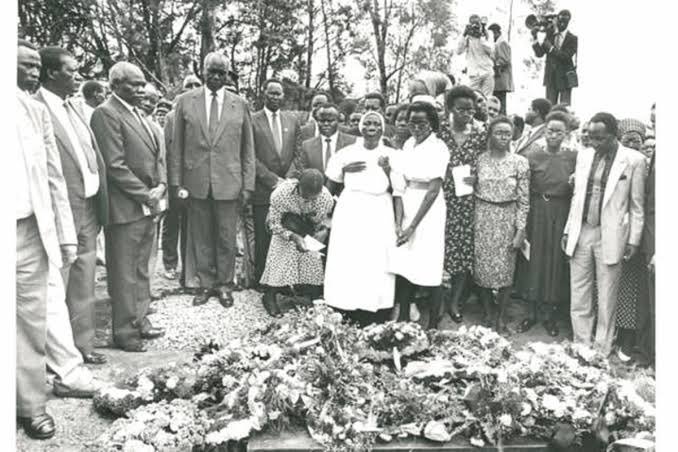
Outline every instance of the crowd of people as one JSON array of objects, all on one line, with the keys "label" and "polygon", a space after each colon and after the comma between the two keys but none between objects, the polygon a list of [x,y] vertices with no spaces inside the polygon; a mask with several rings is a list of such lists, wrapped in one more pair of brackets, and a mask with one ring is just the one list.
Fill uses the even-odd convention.
[{"label": "crowd of people", "polygon": [[[482,324],[507,333],[506,309],[519,298],[529,302],[528,317],[518,321],[517,332],[524,333],[541,321],[548,334],[557,337],[564,318],[571,322],[574,341],[590,344],[606,355],[647,365],[654,361],[654,105],[650,125],[600,112],[581,125],[569,105],[571,88],[560,90],[547,83],[547,97],[560,96],[560,104],[546,98],[534,99],[525,115],[507,115],[506,93],[513,90],[509,48],[496,24],[489,26],[496,45],[487,46],[488,37],[465,33],[457,50],[467,53],[470,85],[462,85],[446,74],[424,70],[409,82],[408,103],[388,105],[388,93],[370,92],[357,102],[334,103],[330,93],[315,92],[306,115],[284,110],[285,83],[272,77],[262,85],[263,107],[255,112],[238,92],[228,60],[220,51],[206,55],[201,76],[186,76],[181,94],[171,101],[147,81],[142,70],[128,61],[113,64],[106,83],[90,80],[79,86],[77,60],[62,47],[37,48],[23,39],[18,42],[17,132],[20,146],[15,159],[17,180],[17,417],[29,436],[43,440],[55,434],[54,420],[46,411],[46,368],[55,374],[54,393],[62,397],[90,397],[102,385],[83,364],[100,365],[108,359],[94,349],[96,263],[105,264],[112,307],[112,343],[127,352],[145,352],[144,341],[162,336],[164,331],[150,323],[150,281],[161,241],[164,278],[178,279],[199,307],[215,297],[226,310],[234,304],[233,292],[245,285],[261,290],[264,309],[273,318],[282,314],[277,297],[290,288],[320,299],[360,325],[391,320],[410,321],[424,315],[428,328],[437,328],[444,315],[462,324],[467,300],[475,294],[483,309]],[[556,59],[573,41],[566,30],[570,15],[560,12],[555,43],[535,41],[536,50]],[[243,274],[236,274],[237,256],[243,257]]]}]

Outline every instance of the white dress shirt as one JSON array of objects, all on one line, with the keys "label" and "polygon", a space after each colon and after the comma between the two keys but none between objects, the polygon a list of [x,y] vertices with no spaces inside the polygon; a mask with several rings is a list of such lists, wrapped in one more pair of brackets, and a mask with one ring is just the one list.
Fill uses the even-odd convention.
[{"label": "white dress shirt", "polygon": [[[325,135],[320,135],[321,143],[321,155],[323,164],[323,168],[327,168],[326,153],[326,149],[327,143],[326,141],[328,137],[324,136]],[[338,137],[338,132],[336,132],[330,137],[330,156],[334,156],[336,152],[336,148]]]},{"label": "white dress shirt", "polygon": [[14,193],[16,218],[17,220],[29,217],[34,211],[30,196],[30,189],[28,169],[26,161],[25,154],[31,152],[40,145],[40,141],[43,137],[37,137],[33,122],[24,103],[29,100],[28,96],[17,88],[17,97],[16,102],[18,146],[9,146],[15,149],[15,155],[13,159],[14,165],[13,169],[15,189]]},{"label": "white dress shirt", "polygon": [[64,105],[65,101],[55,94],[44,88],[40,88],[41,94],[56,117],[60,124],[66,132],[76,154],[77,162],[82,174],[85,194],[86,199],[96,195],[99,189],[99,176],[96,167],[93,172],[89,168],[85,154],[85,152],[91,152],[94,162],[96,159],[93,148],[83,150],[83,141],[91,140],[91,136],[80,136],[76,130],[72,122],[79,120],[77,117],[69,117],[75,113],[69,113]]},{"label": "white dress shirt", "polygon": [[[283,140],[282,136],[283,136],[282,124],[281,122],[280,115],[281,111],[277,109],[276,114],[276,120],[278,128],[279,136],[279,141],[282,147]],[[264,111],[267,117],[270,129],[273,134],[273,112],[266,107],[264,107]]]},{"label": "white dress shirt", "polygon": [[[206,116],[207,124],[209,124],[210,118],[210,111],[212,99],[212,91],[205,86],[204,89],[205,100],[206,110]],[[224,96],[225,88],[223,87],[216,91],[217,105],[218,116],[217,118],[219,121],[222,110],[224,100]]]}]

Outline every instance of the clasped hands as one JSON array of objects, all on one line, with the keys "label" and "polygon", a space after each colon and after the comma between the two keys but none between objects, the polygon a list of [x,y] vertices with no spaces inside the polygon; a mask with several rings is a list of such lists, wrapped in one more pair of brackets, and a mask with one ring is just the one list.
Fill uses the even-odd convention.
[{"label": "clasped hands", "polygon": [[412,237],[416,229],[411,226],[411,225],[404,229],[399,224],[396,228],[396,246],[399,247],[403,245],[409,241]]}]

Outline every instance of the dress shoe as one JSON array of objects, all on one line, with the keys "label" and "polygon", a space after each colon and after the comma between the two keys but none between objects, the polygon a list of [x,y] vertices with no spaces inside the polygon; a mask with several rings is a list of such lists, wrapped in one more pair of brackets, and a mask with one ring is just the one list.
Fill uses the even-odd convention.
[{"label": "dress shoe", "polygon": [[124,344],[116,344],[117,347],[122,350],[128,352],[133,352],[137,353],[146,352],[147,350],[143,343],[140,341],[134,341]]},{"label": "dress shoe", "polygon": [[193,306],[198,306],[206,304],[209,300],[212,295],[212,292],[208,290],[204,290],[199,292],[194,297],[192,302]]},{"label": "dress shoe", "polygon": [[219,303],[225,308],[229,308],[233,306],[234,302],[232,291],[228,288],[223,287],[218,289],[218,295]]},{"label": "dress shoe", "polygon": [[20,423],[23,427],[25,432],[30,438],[43,440],[48,439],[54,436],[56,430],[53,418],[49,414],[45,413],[33,417],[23,418],[19,418]]},{"label": "dress shoe", "polygon": [[264,293],[262,300],[265,309],[267,313],[273,317],[280,317],[281,313],[276,300],[276,293],[272,291],[268,291]]},{"label": "dress shoe", "polygon": [[55,381],[53,387],[53,392],[56,396],[64,398],[92,398],[95,392],[105,385],[101,382],[93,377],[89,382],[70,385],[65,385],[59,381]]},{"label": "dress shoe", "polygon": [[155,339],[161,337],[165,335],[165,331],[163,328],[153,327],[151,326],[144,329],[140,332],[141,338],[146,339]]},{"label": "dress shoe", "polygon": [[87,364],[99,365],[103,364],[107,362],[107,360],[106,356],[100,353],[92,351],[90,353],[83,355],[83,361]]}]

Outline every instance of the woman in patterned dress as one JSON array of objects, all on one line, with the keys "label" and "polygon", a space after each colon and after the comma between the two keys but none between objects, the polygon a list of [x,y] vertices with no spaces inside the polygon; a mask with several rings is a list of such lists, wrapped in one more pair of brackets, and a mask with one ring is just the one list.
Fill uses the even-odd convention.
[{"label": "woman in patterned dress", "polygon": [[319,296],[324,277],[322,260],[319,253],[308,252],[302,235],[285,227],[283,217],[287,214],[293,214],[304,219],[304,223],[318,236],[326,233],[325,224],[333,205],[333,200],[328,190],[323,186],[324,180],[322,173],[314,169],[308,169],[303,171],[298,181],[294,179],[284,181],[273,191],[267,221],[272,237],[263,274],[260,281],[266,288],[262,303],[269,314],[276,317],[281,314],[276,301],[276,295],[281,288],[303,285],[315,288],[315,295]]},{"label": "woman in patterned dress", "polygon": [[489,150],[479,156],[477,162],[477,179],[475,187],[475,210],[474,233],[475,246],[474,259],[474,280],[481,289],[481,299],[485,312],[484,324],[490,324],[492,300],[492,290],[498,290],[496,301],[498,308],[495,319],[495,326],[498,332],[506,332],[504,316],[505,309],[510,297],[515,269],[516,256],[524,241],[529,205],[529,165],[526,158],[510,152],[509,148],[513,132],[513,124],[506,116],[500,116],[493,119],[488,126]]},{"label": "woman in patterned dress", "polygon": [[556,111],[547,115],[545,125],[546,146],[539,145],[530,148],[525,154],[530,166],[530,209],[528,217],[527,239],[530,244],[530,256],[523,273],[516,284],[524,285],[517,290],[523,294],[530,304],[530,315],[518,325],[518,333],[526,332],[536,324],[540,313],[546,313],[543,324],[550,336],[558,336],[557,313],[565,313],[569,290],[569,273],[566,257],[561,248],[560,242],[570,208],[570,203],[573,191],[569,181],[575,169],[577,153],[576,149],[566,148],[564,142],[570,117],[565,113]]},{"label": "woman in patterned dress", "polygon": [[477,156],[486,149],[486,129],[473,123],[473,116],[476,112],[475,105],[476,96],[473,90],[468,87],[460,85],[451,89],[446,96],[446,105],[448,109],[449,121],[441,125],[439,137],[448,146],[449,160],[443,185],[446,204],[445,255],[444,269],[449,274],[452,287],[450,301],[445,310],[457,324],[463,321],[459,306],[473,266],[474,245],[473,238],[474,195],[456,196],[455,184],[460,182],[454,180],[452,173],[453,168],[465,165],[470,166],[470,177],[461,182],[472,186],[475,180]]}]

